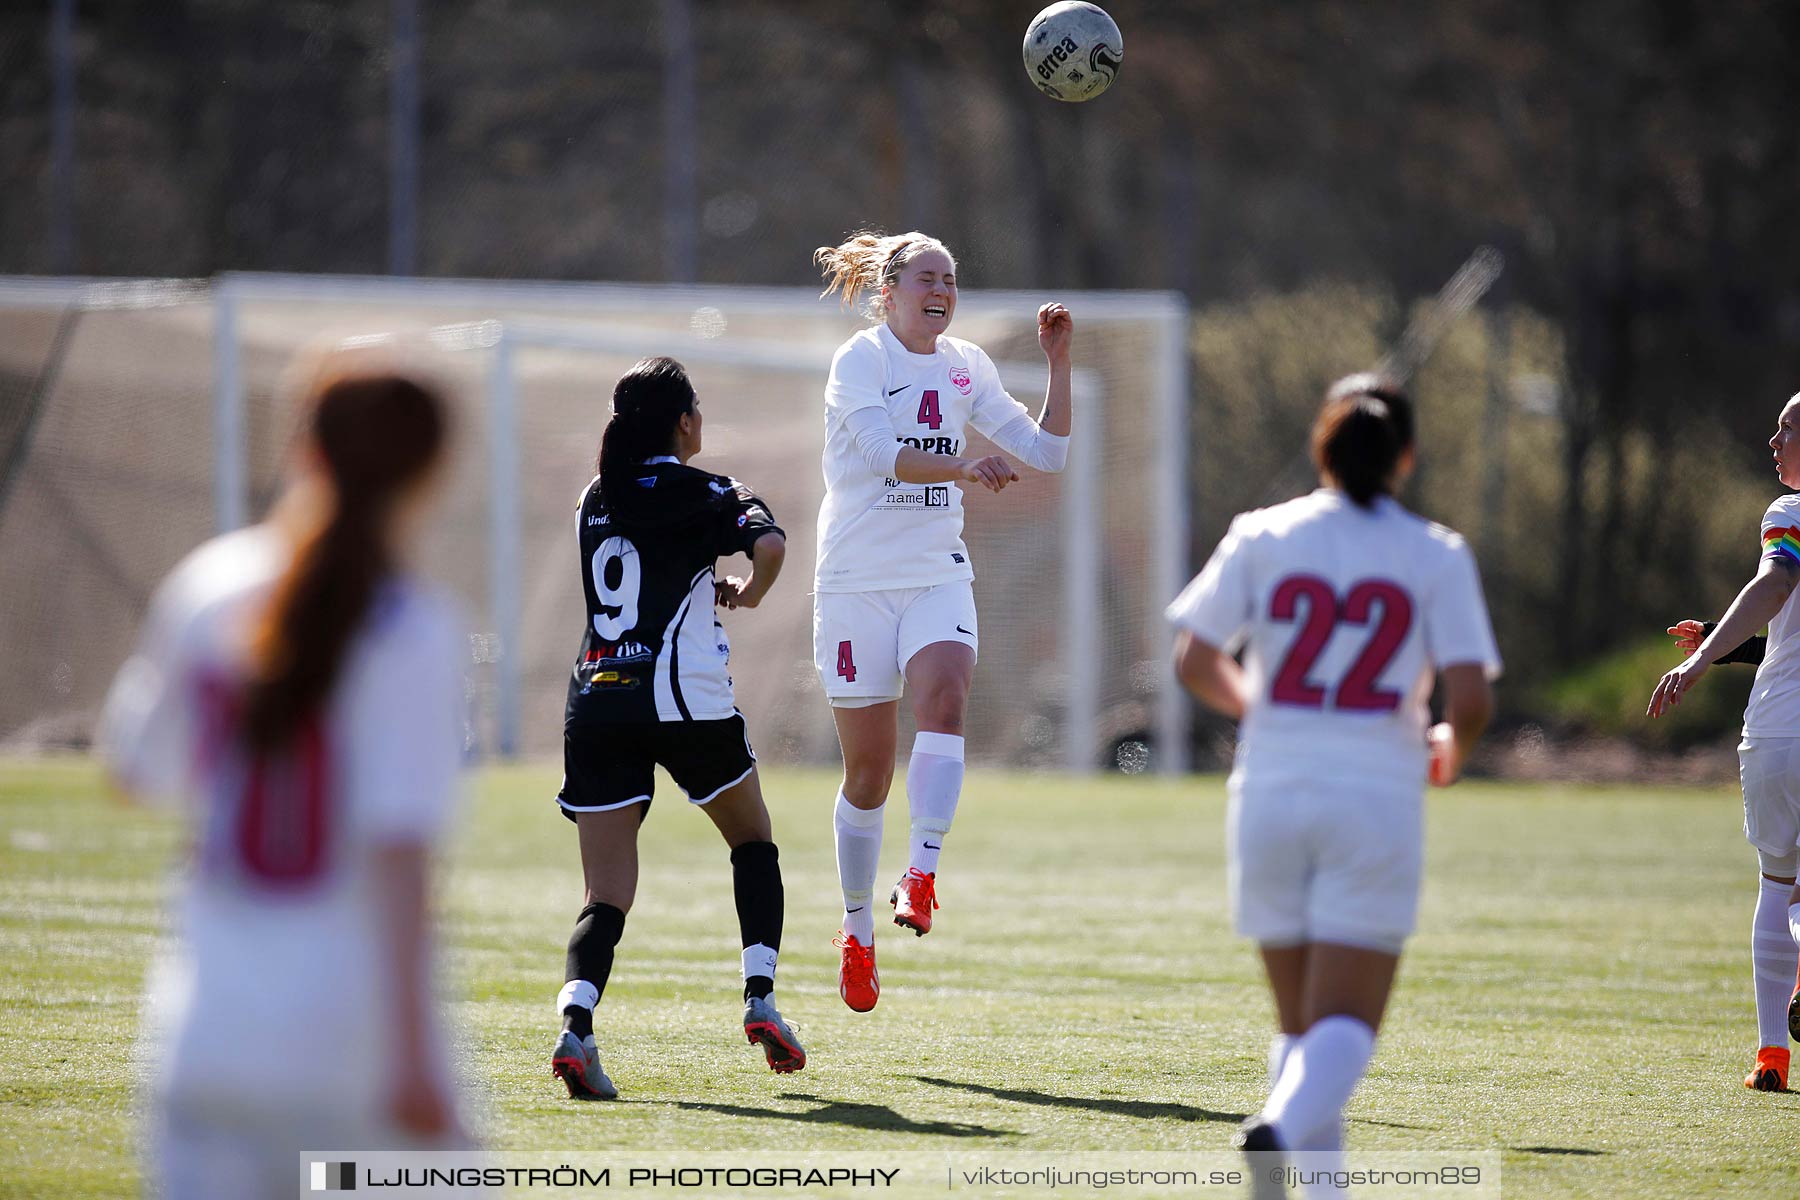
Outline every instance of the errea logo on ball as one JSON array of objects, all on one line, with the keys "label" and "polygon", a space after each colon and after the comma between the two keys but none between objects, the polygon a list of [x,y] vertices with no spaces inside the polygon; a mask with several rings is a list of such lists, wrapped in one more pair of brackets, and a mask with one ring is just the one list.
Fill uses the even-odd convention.
[{"label": "errea logo on ball", "polygon": [[310,1166],[310,1186],[312,1191],[356,1190],[356,1165],[352,1162],[312,1162]]}]

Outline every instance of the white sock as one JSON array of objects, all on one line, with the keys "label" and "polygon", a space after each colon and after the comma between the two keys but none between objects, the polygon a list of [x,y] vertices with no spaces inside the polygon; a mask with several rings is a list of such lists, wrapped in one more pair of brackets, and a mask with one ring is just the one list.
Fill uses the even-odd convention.
[{"label": "white sock", "polygon": [[572,1005],[593,1010],[597,1004],[599,993],[594,984],[585,980],[571,980],[563,985],[556,1002],[556,1012],[560,1016],[566,1008]]},{"label": "white sock", "polygon": [[840,790],[834,813],[837,860],[845,911],[842,929],[867,947],[873,942],[874,918],[871,903],[882,837],[884,809],[863,810],[852,805]]},{"label": "white sock", "polygon": [[907,771],[907,789],[910,817],[910,867],[924,874],[935,874],[943,841],[954,818],[964,774],[964,738],[958,735],[920,731],[916,736]]},{"label": "white sock", "polygon": [[1335,1200],[1350,1195],[1346,1190],[1337,1186],[1329,1175],[1346,1170],[1342,1119],[1327,1125],[1293,1149],[1306,1153],[1305,1169],[1312,1175],[1313,1181],[1302,1190],[1306,1200]]},{"label": "white sock", "polygon": [[1374,1031],[1358,1019],[1342,1014],[1323,1018],[1302,1035],[1288,1057],[1281,1076],[1261,1115],[1274,1125],[1278,1136],[1288,1147],[1299,1147],[1337,1127],[1347,1101],[1362,1077],[1374,1049]]},{"label": "white sock", "polygon": [[765,976],[771,979],[775,978],[778,955],[777,951],[759,942],[742,950],[742,966],[743,978],[747,980],[754,976]]},{"label": "white sock", "polygon": [[1279,1032],[1271,1042],[1268,1052],[1267,1062],[1268,1070],[1268,1086],[1272,1090],[1280,1078],[1288,1057],[1299,1038]]},{"label": "white sock", "polygon": [[1789,931],[1795,942],[1800,946],[1800,902],[1797,902],[1789,907],[1788,912]]},{"label": "white sock", "polygon": [[1787,1009],[1796,981],[1796,969],[1800,954],[1791,931],[1788,902],[1794,886],[1762,877],[1753,919],[1752,952],[1759,1046],[1776,1046],[1786,1048],[1788,1044]]}]

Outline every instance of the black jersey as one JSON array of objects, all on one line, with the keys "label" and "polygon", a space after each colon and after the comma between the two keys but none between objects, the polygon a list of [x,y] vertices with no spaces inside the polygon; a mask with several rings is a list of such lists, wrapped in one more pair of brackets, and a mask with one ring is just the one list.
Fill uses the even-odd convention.
[{"label": "black jersey", "polygon": [[744,553],[764,534],[781,532],[767,506],[742,483],[665,458],[634,465],[618,512],[609,511],[596,477],[583,496],[579,516],[581,563],[588,618],[568,697],[568,717],[608,722],[720,720],[736,713],[728,670],[729,641],[714,612],[714,563],[718,557]]}]

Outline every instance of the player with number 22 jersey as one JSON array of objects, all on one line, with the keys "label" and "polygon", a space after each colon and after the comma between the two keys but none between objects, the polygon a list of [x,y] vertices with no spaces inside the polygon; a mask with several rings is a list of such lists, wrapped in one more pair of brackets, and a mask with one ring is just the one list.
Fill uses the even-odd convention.
[{"label": "player with number 22 jersey", "polygon": [[[1247,1151],[1341,1152],[1343,1108],[1368,1063],[1405,939],[1413,930],[1422,870],[1424,784],[1451,784],[1492,712],[1491,680],[1501,667],[1472,555],[1461,537],[1408,512],[1394,497],[1415,464],[1411,404],[1401,392],[1370,376],[1350,376],[1330,389],[1313,428],[1312,450],[1323,485],[1308,496],[1238,516],[1200,573],[1168,609],[1178,630],[1176,670],[1191,692],[1240,724],[1228,815],[1229,886],[1237,930],[1258,942],[1276,1004],[1280,1032],[1270,1049],[1270,1099],[1239,1135]],[[1443,675],[1446,723],[1428,733],[1426,705],[1437,675]],[[1241,668],[1229,655],[1243,648]]]}]

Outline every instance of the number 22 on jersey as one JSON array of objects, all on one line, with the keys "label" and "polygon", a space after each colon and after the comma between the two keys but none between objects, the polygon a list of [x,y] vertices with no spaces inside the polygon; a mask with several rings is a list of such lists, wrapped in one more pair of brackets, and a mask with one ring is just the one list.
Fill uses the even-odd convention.
[{"label": "number 22 on jersey", "polygon": [[[1303,622],[1271,683],[1270,697],[1273,703],[1306,708],[1361,712],[1392,712],[1400,705],[1401,692],[1375,686],[1412,629],[1414,607],[1410,594],[1393,582],[1377,579],[1357,581],[1340,600],[1330,582],[1316,576],[1300,574],[1282,578],[1271,594],[1269,616],[1274,622]],[[1335,688],[1311,678],[1312,669],[1339,624],[1371,627],[1360,652]]]}]

